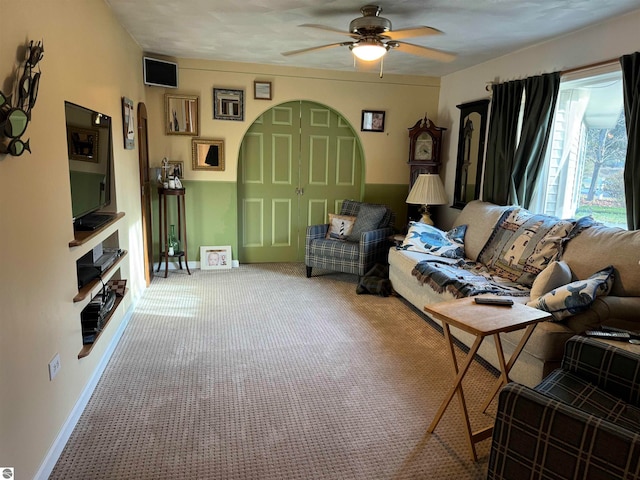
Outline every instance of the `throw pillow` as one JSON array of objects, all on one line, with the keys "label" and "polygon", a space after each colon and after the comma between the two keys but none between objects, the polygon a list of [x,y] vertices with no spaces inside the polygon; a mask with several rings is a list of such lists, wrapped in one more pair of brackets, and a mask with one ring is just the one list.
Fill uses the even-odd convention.
[{"label": "throw pillow", "polygon": [[554,319],[558,321],[589,309],[597,297],[607,295],[610,291],[612,287],[614,279],[614,269],[612,265],[595,273],[585,280],[579,280],[557,288],[538,298],[527,303],[528,306],[540,309],[551,313]]},{"label": "throw pillow", "polygon": [[332,214],[329,214],[329,228],[326,235],[326,238],[336,240],[345,241],[351,232],[355,223],[356,217],[352,216]]},{"label": "throw pillow", "polygon": [[359,209],[353,229],[351,233],[348,237],[348,241],[358,242],[360,241],[361,233],[369,231],[376,230],[388,210],[385,206],[379,205],[362,204]]},{"label": "throw pillow", "polygon": [[418,222],[410,222],[410,227],[400,249],[435,255],[450,258],[464,258],[464,236],[466,231],[467,225],[460,225],[449,231],[445,232],[433,226]]},{"label": "throw pillow", "polygon": [[530,287],[538,274],[543,271],[550,262],[555,260],[561,255],[563,243],[573,228],[573,222],[569,220],[563,220],[550,216],[538,214],[533,214],[522,208],[517,208],[508,212],[503,216],[496,226],[489,240],[479,255],[479,261],[491,269],[496,275],[511,281]]},{"label": "throw pillow", "polygon": [[532,300],[537,298],[560,286],[570,283],[572,278],[572,273],[567,263],[562,261],[553,261],[536,277],[531,287],[530,296]]}]

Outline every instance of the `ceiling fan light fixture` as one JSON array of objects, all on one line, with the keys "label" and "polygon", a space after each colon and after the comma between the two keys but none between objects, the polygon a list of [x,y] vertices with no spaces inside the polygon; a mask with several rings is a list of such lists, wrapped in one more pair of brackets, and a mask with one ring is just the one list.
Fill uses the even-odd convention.
[{"label": "ceiling fan light fixture", "polygon": [[377,40],[371,40],[363,39],[350,46],[352,53],[361,60],[366,61],[374,61],[379,59],[387,53],[389,47]]}]

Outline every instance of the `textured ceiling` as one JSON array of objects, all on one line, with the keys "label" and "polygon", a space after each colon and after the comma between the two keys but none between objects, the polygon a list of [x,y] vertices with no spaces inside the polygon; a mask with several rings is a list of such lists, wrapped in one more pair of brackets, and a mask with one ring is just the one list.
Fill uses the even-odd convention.
[{"label": "textured ceiling", "polygon": [[[106,0],[119,20],[145,52],[181,58],[194,58],[350,71],[354,70],[353,57],[346,46],[289,57],[281,56],[282,52],[345,41],[350,39],[338,33],[298,26],[305,23],[321,24],[347,32],[349,22],[360,15],[360,8],[367,2],[350,0],[322,2],[311,0]],[[528,46],[605,20],[638,9],[640,3],[636,0],[388,0],[375,3],[383,8],[381,15],[391,21],[394,29],[425,25],[444,31],[442,35],[408,39],[406,42],[456,53],[458,58],[450,63],[443,63],[392,50],[384,58],[384,73],[442,76]]]}]

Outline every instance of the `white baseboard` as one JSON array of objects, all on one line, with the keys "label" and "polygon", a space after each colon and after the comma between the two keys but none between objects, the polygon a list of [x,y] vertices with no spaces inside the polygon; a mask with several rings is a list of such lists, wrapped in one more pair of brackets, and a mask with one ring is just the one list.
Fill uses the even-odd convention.
[{"label": "white baseboard", "polygon": [[[196,262],[188,261],[188,265],[190,269],[200,269],[200,262]],[[168,266],[170,271],[173,270],[179,270],[179,266],[178,262],[174,262],[170,261]],[[158,268],[158,264],[157,261],[154,265],[154,274],[159,274],[163,272],[165,267],[163,262],[159,272],[157,272]],[[232,268],[239,268],[239,260],[232,260]]]},{"label": "white baseboard", "polygon": [[47,480],[50,475],[74,429],[107,365],[113,353],[129,322],[133,312],[135,302],[133,302],[125,314],[121,323],[95,370],[90,378],[55,440],[44,459],[38,471],[34,477],[35,480]]}]

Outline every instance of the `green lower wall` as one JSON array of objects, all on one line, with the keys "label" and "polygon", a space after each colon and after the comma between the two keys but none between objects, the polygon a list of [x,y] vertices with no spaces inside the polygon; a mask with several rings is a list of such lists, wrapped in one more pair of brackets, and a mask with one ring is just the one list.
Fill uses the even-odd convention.
[{"label": "green lower wall", "polygon": [[[222,182],[190,181],[182,180],[185,188],[185,203],[188,246],[187,254],[190,262],[200,261],[200,246],[231,245],[233,259],[237,259],[238,246],[237,203],[237,190],[235,182]],[[389,205],[396,214],[395,230],[402,230],[407,223],[407,205],[405,201],[408,189],[406,185],[366,184],[363,201]],[[157,190],[153,187],[152,206],[153,242],[154,262],[158,261],[159,244],[158,217],[158,199]],[[177,224],[176,198],[168,196],[168,224]]]},{"label": "green lower wall", "polygon": [[366,184],[363,201],[373,203],[382,203],[388,205],[396,214],[396,218],[394,224],[395,230],[403,231],[408,223],[407,218],[407,205],[405,201],[408,194],[408,184],[396,184],[392,185],[384,184]]},{"label": "green lower wall", "polygon": [[[185,205],[188,247],[187,254],[190,262],[200,261],[200,246],[218,246],[231,245],[233,258],[237,259],[238,238],[237,219],[237,191],[235,182],[211,182],[182,180],[185,190]],[[157,192],[155,188],[152,203],[153,221],[153,242],[154,262],[158,261],[159,246],[158,241],[159,234],[158,223],[158,197]],[[168,224],[175,224],[177,220],[176,200],[168,196]]]}]

